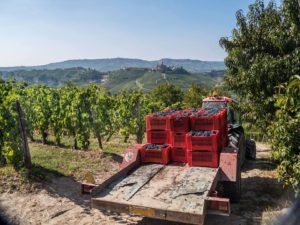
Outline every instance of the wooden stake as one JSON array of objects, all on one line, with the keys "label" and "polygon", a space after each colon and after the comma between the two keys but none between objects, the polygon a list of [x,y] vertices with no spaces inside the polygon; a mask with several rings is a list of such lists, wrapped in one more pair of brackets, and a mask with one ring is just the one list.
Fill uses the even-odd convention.
[{"label": "wooden stake", "polygon": [[29,169],[30,168],[32,167],[31,158],[28,142],[27,137],[25,125],[25,121],[23,112],[20,105],[19,101],[17,99],[16,103],[16,107],[18,115],[19,123],[19,127],[22,144],[23,153],[24,157],[24,161],[25,167]]}]

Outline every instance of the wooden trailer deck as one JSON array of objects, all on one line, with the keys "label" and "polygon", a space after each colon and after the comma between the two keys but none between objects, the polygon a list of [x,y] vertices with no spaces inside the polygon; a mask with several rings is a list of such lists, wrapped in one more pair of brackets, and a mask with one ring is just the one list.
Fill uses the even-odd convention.
[{"label": "wooden trailer deck", "polygon": [[163,165],[159,164],[142,164],[134,168],[119,174],[109,181],[105,182],[102,186],[95,189],[92,199],[92,207],[104,210],[108,210],[127,213],[149,217],[188,223],[195,224],[202,224],[206,213],[206,201],[211,190],[215,188],[218,180],[219,168],[191,167],[178,164]]}]

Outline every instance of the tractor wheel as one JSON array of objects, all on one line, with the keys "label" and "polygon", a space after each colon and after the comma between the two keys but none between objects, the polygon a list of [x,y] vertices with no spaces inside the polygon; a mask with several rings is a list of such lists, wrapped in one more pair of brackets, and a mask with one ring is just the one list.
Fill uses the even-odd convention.
[{"label": "tractor wheel", "polygon": [[256,160],[256,144],[254,140],[253,139],[250,139],[246,140],[246,157],[247,159]]},{"label": "tractor wheel", "polygon": [[229,198],[232,203],[237,203],[240,201],[241,195],[241,174],[240,167],[237,172],[237,178],[236,182],[224,181],[223,184],[223,189],[225,197]]}]

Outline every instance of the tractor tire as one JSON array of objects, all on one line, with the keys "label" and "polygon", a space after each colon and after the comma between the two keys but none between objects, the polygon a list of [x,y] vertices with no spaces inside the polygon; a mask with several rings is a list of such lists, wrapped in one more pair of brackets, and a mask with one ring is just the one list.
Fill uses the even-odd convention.
[{"label": "tractor tire", "polygon": [[256,160],[256,144],[254,140],[253,139],[250,139],[246,140],[246,158],[252,160]]},{"label": "tractor tire", "polygon": [[242,189],[241,188],[241,175],[240,166],[237,172],[237,177],[236,182],[224,181],[223,184],[223,189],[225,197],[229,198],[232,203],[237,203],[240,201]]}]

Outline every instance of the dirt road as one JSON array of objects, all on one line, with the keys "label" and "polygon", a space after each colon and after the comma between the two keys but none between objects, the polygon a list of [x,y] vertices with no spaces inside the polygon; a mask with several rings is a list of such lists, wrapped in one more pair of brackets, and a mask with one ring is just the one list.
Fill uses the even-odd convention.
[{"label": "dirt road", "polygon": [[[5,215],[9,220],[11,224],[30,225],[48,224],[52,225],[56,224],[73,225],[89,225],[93,224],[112,225],[128,224],[133,225],[175,225],[180,223],[174,223],[130,216],[121,214],[107,214],[90,208],[89,195],[80,195],[80,184],[69,177],[59,177],[52,180],[51,184],[45,185],[31,193],[7,192],[0,195],[0,214]],[[242,174],[243,195],[240,204],[232,205],[232,213],[230,217],[225,217],[207,216],[205,224],[210,225],[224,224],[229,225],[236,225],[261,224],[262,218],[265,215],[284,208],[289,204],[288,199],[288,192],[283,190],[281,186],[275,179],[275,166],[267,158],[269,154],[269,150],[268,146],[262,144],[258,144],[258,157],[257,161],[246,161]],[[102,179],[110,175],[104,174]],[[116,164],[111,166],[116,169]]]}]

